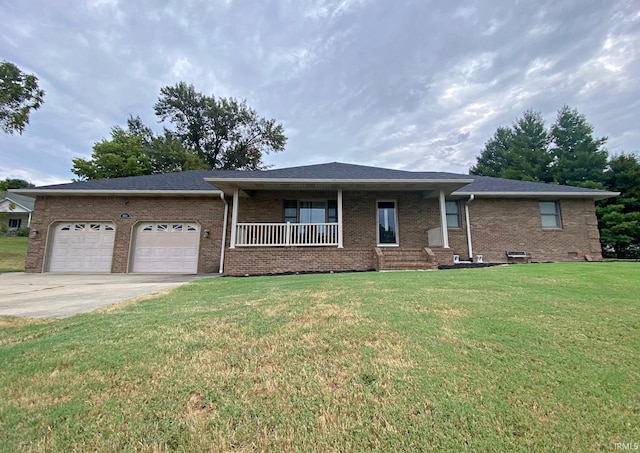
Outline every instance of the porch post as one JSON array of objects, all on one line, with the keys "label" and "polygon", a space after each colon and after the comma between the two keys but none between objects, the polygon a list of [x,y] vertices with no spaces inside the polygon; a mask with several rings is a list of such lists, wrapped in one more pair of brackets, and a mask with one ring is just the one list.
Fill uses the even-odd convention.
[{"label": "porch post", "polygon": [[447,225],[446,210],[445,195],[443,190],[439,190],[439,201],[440,213],[441,227],[443,243],[443,248],[449,248],[449,242]]},{"label": "porch post", "polygon": [[338,221],[338,248],[344,248],[343,243],[343,190],[338,188],[337,195],[337,199]]},{"label": "porch post", "polygon": [[232,218],[232,225],[230,243],[230,248],[234,250],[236,243],[236,235],[238,215],[239,195],[239,188],[235,188],[233,197]]}]

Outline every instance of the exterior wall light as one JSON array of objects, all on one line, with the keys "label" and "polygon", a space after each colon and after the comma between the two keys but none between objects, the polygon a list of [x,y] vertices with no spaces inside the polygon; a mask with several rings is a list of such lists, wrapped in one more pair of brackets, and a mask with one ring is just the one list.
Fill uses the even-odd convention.
[{"label": "exterior wall light", "polygon": [[203,233],[204,238],[208,238],[210,237],[210,233],[209,229],[205,229]]}]

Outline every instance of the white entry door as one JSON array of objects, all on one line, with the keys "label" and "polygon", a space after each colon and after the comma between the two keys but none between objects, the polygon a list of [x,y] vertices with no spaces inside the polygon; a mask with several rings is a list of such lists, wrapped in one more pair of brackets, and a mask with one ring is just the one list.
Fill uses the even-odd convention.
[{"label": "white entry door", "polygon": [[107,222],[64,222],[57,225],[54,230],[48,269],[49,272],[86,272],[107,273],[111,271],[112,260],[115,236],[115,227],[113,223]]},{"label": "white entry door", "polygon": [[198,224],[187,222],[146,222],[137,226],[134,241],[134,253],[132,263],[132,272],[139,273],[197,273],[199,252],[200,228]]}]

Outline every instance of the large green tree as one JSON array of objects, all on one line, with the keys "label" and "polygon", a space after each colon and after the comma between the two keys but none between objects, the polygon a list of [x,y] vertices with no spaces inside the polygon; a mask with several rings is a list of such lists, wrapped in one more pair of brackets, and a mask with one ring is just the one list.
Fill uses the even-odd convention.
[{"label": "large green tree", "polygon": [[72,172],[78,176],[80,180],[91,180],[143,175],[151,174],[152,170],[151,163],[145,151],[143,136],[135,134],[116,125],[111,131],[111,138],[94,143],[92,156],[88,160],[80,158],[73,159],[73,165]]},{"label": "large green tree", "polygon": [[611,158],[604,176],[604,184],[608,190],[620,192],[620,196],[600,201],[597,208],[601,240],[604,252],[620,258],[638,257],[640,253],[640,160],[637,155],[624,153]]},{"label": "large green tree", "polygon": [[552,146],[550,152],[553,156],[554,160],[552,171],[554,181],[560,184],[580,186],[599,187],[604,180],[604,171],[607,165],[608,153],[603,147],[607,140],[607,137],[593,138],[593,128],[587,121],[585,116],[565,105],[559,111],[555,122],[550,129],[550,134]]},{"label": "large green tree", "polygon": [[476,166],[471,167],[470,172],[472,174],[495,177],[501,177],[503,169],[514,167],[513,153],[511,151],[511,143],[513,135],[513,129],[506,127],[499,127],[492,138],[487,141],[481,154],[477,158]]},{"label": "large green tree", "polygon": [[22,179],[7,178],[4,180],[0,181],[0,192],[4,192],[10,189],[14,189],[29,188],[34,187],[34,184]]},{"label": "large green tree", "polygon": [[32,74],[25,74],[14,64],[3,60],[0,64],[0,128],[5,132],[11,134],[15,132],[22,133],[29,122],[31,110],[38,110],[44,101],[44,97],[45,91],[38,87],[38,78]]},{"label": "large green tree", "polygon": [[546,133],[542,117],[538,114],[528,111],[509,128],[499,127],[494,135],[487,143],[477,159],[477,164],[470,169],[471,174],[546,182],[604,189],[620,193],[622,195],[597,202],[597,212],[603,253],[619,257],[637,257],[640,253],[640,162],[636,154],[623,154],[613,157],[608,161],[608,152],[604,147],[607,137],[594,138],[594,130],[583,114],[565,105],[559,110],[555,121]]},{"label": "large green tree", "polygon": [[471,174],[500,177],[510,179],[515,179],[593,187],[603,187],[604,171],[607,164],[607,152],[603,147],[607,138],[593,138],[593,128],[577,110],[564,106],[558,112],[557,118],[547,131],[544,121],[540,113],[528,111],[509,128],[499,127],[493,137],[487,142],[477,159],[477,163],[469,169]]},{"label": "large green tree", "polygon": [[181,82],[173,86],[166,86],[161,89],[159,101],[154,106],[156,115],[163,121],[169,121],[175,129],[173,133],[182,143],[185,148],[194,150],[212,169],[236,169],[255,170],[264,168],[263,155],[284,150],[286,142],[283,126],[272,119],[266,119],[261,117],[243,101],[230,98],[208,96],[196,91],[192,85]]},{"label": "large green tree", "polygon": [[169,131],[165,129],[162,136],[155,136],[148,145],[146,151],[151,163],[153,174],[192,170],[206,169],[210,168],[206,161],[194,151],[186,149],[180,140]]},{"label": "large green tree", "polygon": [[139,117],[130,117],[127,121],[127,129],[117,126],[112,128],[110,140],[104,139],[94,144],[92,155],[90,159],[77,158],[73,160],[72,172],[78,176],[80,180],[106,179],[127,176],[134,176],[209,168],[206,163],[193,151],[185,149],[180,140],[165,130],[163,135],[156,136],[150,128],[145,125]]},{"label": "large green tree", "polygon": [[477,164],[470,169],[471,174],[533,181],[550,182],[552,178],[550,168],[552,157],[548,151],[549,138],[541,113],[530,111],[525,111],[522,118],[517,119],[510,128],[499,127],[493,137],[485,144],[485,148],[477,159]]}]

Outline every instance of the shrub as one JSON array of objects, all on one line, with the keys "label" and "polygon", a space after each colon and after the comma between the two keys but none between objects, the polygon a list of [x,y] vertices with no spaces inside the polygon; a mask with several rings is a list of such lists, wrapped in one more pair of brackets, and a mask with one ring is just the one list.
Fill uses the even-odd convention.
[{"label": "shrub", "polygon": [[30,228],[28,227],[25,227],[15,230],[15,236],[22,237],[27,237],[29,236]]}]

